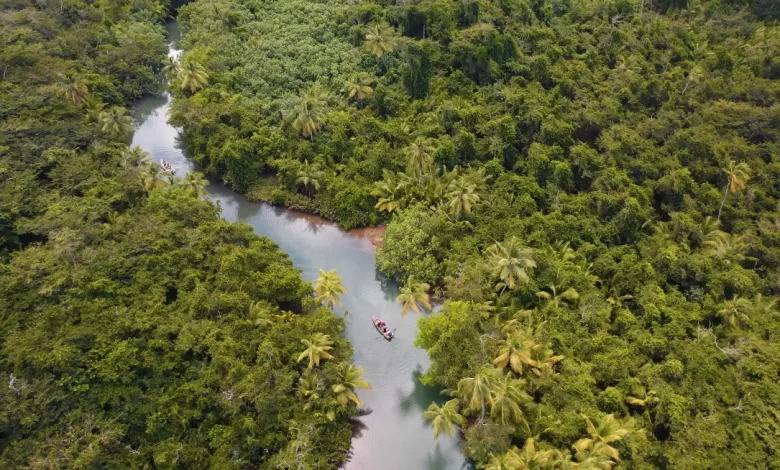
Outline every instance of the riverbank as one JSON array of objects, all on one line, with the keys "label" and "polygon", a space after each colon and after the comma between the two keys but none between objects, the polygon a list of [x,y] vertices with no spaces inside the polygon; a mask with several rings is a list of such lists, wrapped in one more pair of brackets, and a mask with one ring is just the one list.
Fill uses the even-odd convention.
[{"label": "riverbank", "polygon": [[[399,293],[397,285],[376,273],[376,245],[380,243],[385,228],[377,227],[345,231],[338,225],[323,218],[257,202],[212,179],[205,197],[219,205],[222,217],[230,221],[239,221],[250,225],[256,233],[273,241],[288,255],[305,280],[312,281],[317,277],[320,269],[335,269],[341,276],[347,292],[341,299],[344,305],[336,308],[337,314],[344,316],[346,324],[344,335],[353,346],[353,362],[365,370],[364,377],[374,388],[357,392],[367,414],[359,418],[360,433],[353,438],[350,460],[345,469],[395,470],[399,468],[419,470],[457,469],[466,465],[456,437],[442,436],[434,440],[431,426],[422,420],[421,415],[430,403],[442,399],[439,388],[423,386],[418,379],[430,365],[427,354],[413,345],[417,329],[417,320],[424,315],[411,312],[403,319],[400,313],[401,307],[395,300]],[[167,116],[171,105],[169,95],[147,97],[135,108],[139,120],[132,144],[150,153],[154,161],[164,158],[183,176],[197,167],[183,152],[183,140],[179,129],[169,124]],[[372,315],[380,316],[396,329],[396,337],[391,343],[379,338],[371,320]],[[395,449],[404,449],[403,453],[390,459],[376,459],[376,452],[387,452]],[[175,34],[174,25],[169,25],[169,34]]]}]

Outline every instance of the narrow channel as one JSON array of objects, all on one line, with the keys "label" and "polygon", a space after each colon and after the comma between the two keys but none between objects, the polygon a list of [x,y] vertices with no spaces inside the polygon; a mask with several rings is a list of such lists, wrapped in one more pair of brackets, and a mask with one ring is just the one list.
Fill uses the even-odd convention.
[{"label": "narrow channel", "polygon": [[[435,441],[431,427],[422,421],[421,414],[432,401],[443,401],[437,389],[423,386],[418,380],[419,375],[430,366],[426,353],[413,345],[418,315],[411,311],[406,318],[401,318],[399,305],[395,303],[398,288],[377,274],[375,264],[375,248],[369,240],[361,236],[346,232],[336,225],[322,219],[251,201],[221,184],[212,181],[206,196],[220,205],[223,217],[231,221],[241,221],[251,225],[258,234],[272,239],[288,254],[304,279],[310,281],[317,277],[319,269],[337,269],[348,292],[342,299],[344,305],[336,313],[347,312],[345,337],[353,344],[355,364],[365,369],[365,376],[374,389],[358,393],[369,414],[360,418],[361,428],[353,439],[352,456],[346,469],[398,470],[437,470],[467,468],[467,464],[462,456],[457,439],[443,434]],[[171,163],[179,176],[193,170],[193,164],[181,150],[179,131],[167,123],[170,95],[145,97],[135,108],[136,131],[131,142],[150,154],[156,163],[162,158]],[[371,315],[381,316],[392,328],[397,328],[395,339],[389,343],[379,336],[371,322]],[[169,22],[166,26],[170,42],[170,56],[179,56],[177,22]]]}]

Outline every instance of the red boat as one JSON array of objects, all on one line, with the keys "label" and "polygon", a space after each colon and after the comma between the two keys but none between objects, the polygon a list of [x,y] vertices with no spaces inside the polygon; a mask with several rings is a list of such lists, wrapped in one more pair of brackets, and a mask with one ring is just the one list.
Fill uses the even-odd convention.
[{"label": "red boat", "polygon": [[394,334],[385,323],[375,316],[372,316],[372,320],[375,326],[382,336],[389,341],[394,337]]}]

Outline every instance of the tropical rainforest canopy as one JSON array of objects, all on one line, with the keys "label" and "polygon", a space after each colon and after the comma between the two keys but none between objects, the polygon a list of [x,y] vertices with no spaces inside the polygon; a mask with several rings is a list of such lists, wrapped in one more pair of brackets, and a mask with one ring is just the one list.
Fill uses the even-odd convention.
[{"label": "tropical rainforest canopy", "polygon": [[[351,419],[360,403],[353,390],[368,386],[351,363],[352,348],[340,334],[344,324],[312,297],[312,289],[271,241],[254,235],[250,226],[228,223],[218,217],[218,207],[199,198],[206,180],[196,173],[181,179],[166,175],[141,151],[125,145],[133,124],[126,108],[138,97],[162,89],[167,46],[159,22],[168,15],[168,5],[149,1],[39,2],[12,0],[0,3],[0,323],[0,465],[6,468],[58,469],[131,468],[334,468],[344,461],[350,447]],[[318,299],[331,304],[341,291],[332,280],[318,287]]]},{"label": "tropical rainforest canopy", "polygon": [[0,369],[9,375],[0,410],[0,461],[10,468],[189,467],[335,468],[344,460],[350,437],[348,422],[360,404],[353,390],[368,386],[352,365],[341,322],[328,311],[343,290],[335,274],[323,272],[313,297],[285,256],[246,227],[221,221],[214,206],[197,198],[204,183],[198,175],[172,180],[125,143],[131,124],[126,109],[136,98],[159,89],[166,74],[175,93],[172,120],[185,131],[189,153],[210,173],[253,198],[319,213],[348,228],[388,222],[379,270],[403,283],[404,311],[427,309],[429,289],[443,302],[443,311],[421,319],[417,343],[433,360],[423,380],[448,396],[421,416],[438,432],[464,433],[464,454],[485,469],[562,468],[774,468],[780,466],[780,313],[780,161],[780,10],[774,0],[458,0],[381,1],[199,0],[180,8],[185,52],[180,62],[167,60],[161,26],[169,6],[155,3],[2,0],[0,31],[0,315]]},{"label": "tropical rainforest canopy", "polygon": [[485,468],[670,468],[767,468],[780,466],[780,320],[776,298],[780,292],[780,83],[780,9],[771,1],[578,0],[256,1],[200,0],[181,8],[185,52],[181,64],[196,64],[207,77],[196,89],[183,84],[176,94],[173,120],[185,129],[189,152],[207,171],[254,198],[319,213],[350,227],[389,222],[378,260],[380,271],[405,283],[404,307],[424,308],[429,286],[444,302],[444,311],[421,320],[417,345],[427,349],[433,362],[423,381],[443,386],[449,402],[433,404],[425,416],[438,432],[464,432],[466,455]]}]

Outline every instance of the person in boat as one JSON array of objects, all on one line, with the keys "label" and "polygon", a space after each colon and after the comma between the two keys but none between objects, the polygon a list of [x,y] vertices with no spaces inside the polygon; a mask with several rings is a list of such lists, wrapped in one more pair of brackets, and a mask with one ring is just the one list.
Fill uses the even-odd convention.
[{"label": "person in boat", "polygon": [[382,321],[380,321],[376,324],[380,327],[380,329],[384,330],[386,328],[386,324]]}]

